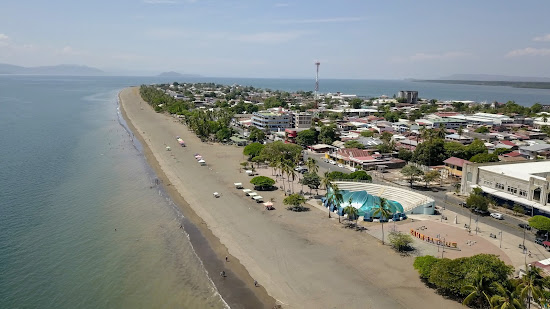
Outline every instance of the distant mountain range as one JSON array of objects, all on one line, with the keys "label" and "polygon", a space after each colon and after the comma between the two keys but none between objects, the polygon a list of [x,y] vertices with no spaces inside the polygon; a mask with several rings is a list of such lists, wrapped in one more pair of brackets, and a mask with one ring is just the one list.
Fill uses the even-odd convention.
[{"label": "distant mountain range", "polygon": [[101,75],[105,75],[105,72],[96,68],[85,66],[64,64],[52,66],[25,67],[21,66],[6,64],[0,64],[0,74],[13,74],[36,75],[65,75],[80,76]]},{"label": "distant mountain range", "polygon": [[184,74],[172,71],[168,71],[170,72],[164,72],[157,75],[159,77],[201,77],[201,75],[193,74]]}]

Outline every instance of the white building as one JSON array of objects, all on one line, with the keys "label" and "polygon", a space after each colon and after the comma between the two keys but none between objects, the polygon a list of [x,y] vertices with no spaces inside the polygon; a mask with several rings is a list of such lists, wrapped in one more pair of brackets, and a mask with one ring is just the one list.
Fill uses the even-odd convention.
[{"label": "white building", "polygon": [[468,195],[476,187],[481,188],[484,193],[491,196],[501,204],[505,203],[509,205],[518,204],[523,206],[534,214],[550,214],[550,160],[545,161],[527,162],[495,163],[475,164],[466,163],[463,167],[463,172],[461,186],[461,194]]},{"label": "white building", "polygon": [[295,128],[310,128],[311,126],[313,117],[312,114],[304,112],[296,112],[292,114],[292,121],[291,126]]},{"label": "white building", "polygon": [[284,113],[279,113],[263,111],[261,112],[254,112],[251,120],[253,125],[262,130],[277,131],[290,127],[291,119],[291,115]]}]

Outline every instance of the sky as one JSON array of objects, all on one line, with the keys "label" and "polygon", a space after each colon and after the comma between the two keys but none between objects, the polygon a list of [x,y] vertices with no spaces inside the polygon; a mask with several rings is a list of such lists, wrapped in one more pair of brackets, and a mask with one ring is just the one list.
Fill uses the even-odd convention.
[{"label": "sky", "polygon": [[12,0],[0,6],[0,63],[30,66],[73,64],[92,66],[111,73],[135,75],[152,74],[168,71],[218,77],[314,78],[315,74],[314,61],[320,61],[320,78],[361,79],[438,78],[454,74],[492,74],[522,76],[550,77],[550,20],[547,15],[550,10],[550,1],[542,0],[468,0],[456,1],[434,0],[316,0],[273,1],[261,0]]}]

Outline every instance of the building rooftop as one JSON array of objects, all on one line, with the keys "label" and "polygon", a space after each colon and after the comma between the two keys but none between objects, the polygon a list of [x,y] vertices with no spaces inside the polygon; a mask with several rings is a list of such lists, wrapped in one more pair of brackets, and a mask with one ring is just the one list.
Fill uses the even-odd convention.
[{"label": "building rooftop", "polygon": [[460,158],[455,157],[451,157],[444,161],[443,162],[447,164],[461,167],[465,164],[463,163],[472,163],[468,161]]},{"label": "building rooftop", "polygon": [[521,163],[509,164],[499,164],[484,166],[480,166],[479,169],[515,178],[524,180],[529,181],[530,177],[536,177],[534,178],[545,180],[547,177],[541,177],[549,173],[550,173],[550,160],[548,161],[542,161]]}]

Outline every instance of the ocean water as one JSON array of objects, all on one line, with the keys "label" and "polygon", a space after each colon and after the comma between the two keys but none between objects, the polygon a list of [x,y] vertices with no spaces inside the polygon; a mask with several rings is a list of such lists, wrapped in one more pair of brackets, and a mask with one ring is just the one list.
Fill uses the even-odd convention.
[{"label": "ocean water", "polygon": [[[139,146],[121,124],[117,108],[117,93],[124,87],[146,83],[171,82],[175,79],[143,77],[68,77],[0,76],[0,308],[222,308],[226,306],[194,251],[184,230],[179,229],[182,215],[155,185],[155,176],[145,161]],[[469,99],[478,101],[513,100],[529,106],[535,102],[550,103],[550,90],[479,86],[416,83],[403,81],[321,80],[321,91],[352,93],[367,96],[391,95],[402,89],[419,90],[421,97],[448,99]],[[180,81],[251,85],[257,87],[286,90],[312,90],[313,80],[222,78],[176,79]]]},{"label": "ocean water", "polygon": [[1,77],[0,85],[0,308],[224,308],[225,303],[218,294],[180,225],[182,216],[154,184],[155,177],[119,120],[117,112],[117,92],[130,82],[120,79]]}]

